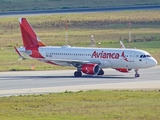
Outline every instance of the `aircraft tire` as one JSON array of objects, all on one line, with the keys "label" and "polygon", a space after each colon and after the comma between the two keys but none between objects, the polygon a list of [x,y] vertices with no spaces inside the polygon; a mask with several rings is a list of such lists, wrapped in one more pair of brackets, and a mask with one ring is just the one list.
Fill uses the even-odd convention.
[{"label": "aircraft tire", "polygon": [[140,77],[140,75],[139,74],[135,74],[135,77]]},{"label": "aircraft tire", "polygon": [[75,78],[76,77],[81,77],[82,76],[82,72],[76,71],[74,73]]}]

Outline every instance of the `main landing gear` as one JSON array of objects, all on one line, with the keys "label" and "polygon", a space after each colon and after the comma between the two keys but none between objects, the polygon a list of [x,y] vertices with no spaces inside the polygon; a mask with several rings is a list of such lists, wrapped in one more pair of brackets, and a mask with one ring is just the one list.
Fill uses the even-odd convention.
[{"label": "main landing gear", "polygon": [[80,71],[75,71],[74,74],[75,77],[81,77],[82,76],[82,72]]},{"label": "main landing gear", "polygon": [[138,69],[139,68],[135,69],[135,77],[140,77],[140,74],[138,73]]},{"label": "main landing gear", "polygon": [[[78,70],[74,72],[74,76],[77,77],[81,77],[82,76],[82,72]],[[97,75],[104,75],[104,71],[101,69],[100,69]]]}]

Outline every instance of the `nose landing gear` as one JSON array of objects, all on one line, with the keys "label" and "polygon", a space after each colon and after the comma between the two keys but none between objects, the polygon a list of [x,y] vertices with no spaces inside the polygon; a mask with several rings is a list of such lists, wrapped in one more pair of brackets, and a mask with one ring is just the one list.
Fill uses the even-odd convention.
[{"label": "nose landing gear", "polygon": [[140,74],[138,72],[139,69],[137,69],[139,68],[135,69],[135,77],[140,77]]}]

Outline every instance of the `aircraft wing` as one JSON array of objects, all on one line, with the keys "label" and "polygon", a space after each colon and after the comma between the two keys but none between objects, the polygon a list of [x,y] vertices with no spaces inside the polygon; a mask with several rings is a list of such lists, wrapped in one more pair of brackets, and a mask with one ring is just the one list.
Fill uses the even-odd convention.
[{"label": "aircraft wing", "polygon": [[81,60],[75,60],[61,59],[53,59],[51,60],[61,62],[74,63],[82,63],[80,64],[91,63],[100,64],[100,62],[99,61],[95,61]]},{"label": "aircraft wing", "polygon": [[73,64],[71,65],[76,66],[78,64],[101,64],[101,62],[99,61],[95,61],[81,60],[75,60],[61,59],[54,59],[48,60],[44,59],[47,61],[52,61],[58,63],[63,62],[61,63]]}]

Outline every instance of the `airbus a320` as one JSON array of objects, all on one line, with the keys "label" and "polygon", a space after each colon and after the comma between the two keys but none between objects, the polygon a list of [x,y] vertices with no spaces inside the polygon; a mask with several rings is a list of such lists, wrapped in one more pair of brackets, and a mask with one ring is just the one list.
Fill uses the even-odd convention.
[{"label": "airbus a320", "polygon": [[47,63],[55,65],[66,66],[73,66],[77,69],[74,73],[75,78],[76,77],[81,77],[82,73],[90,75],[104,75],[104,73],[103,69],[106,68],[112,68],[120,72],[128,72],[133,69],[135,70],[135,77],[140,77],[140,76],[138,72],[139,69],[144,69],[156,66],[157,65],[157,61],[147,52],[143,50],[135,49],[130,49],[124,48],[126,49],[116,48],[108,48],[76,47],[72,47],[68,45],[66,46],[47,46],[42,43],[30,25],[26,19],[27,18],[19,18],[19,24],[20,26],[23,43],[23,47],[18,48],[14,47],[19,56],[23,59],[30,58],[38,60]]}]

